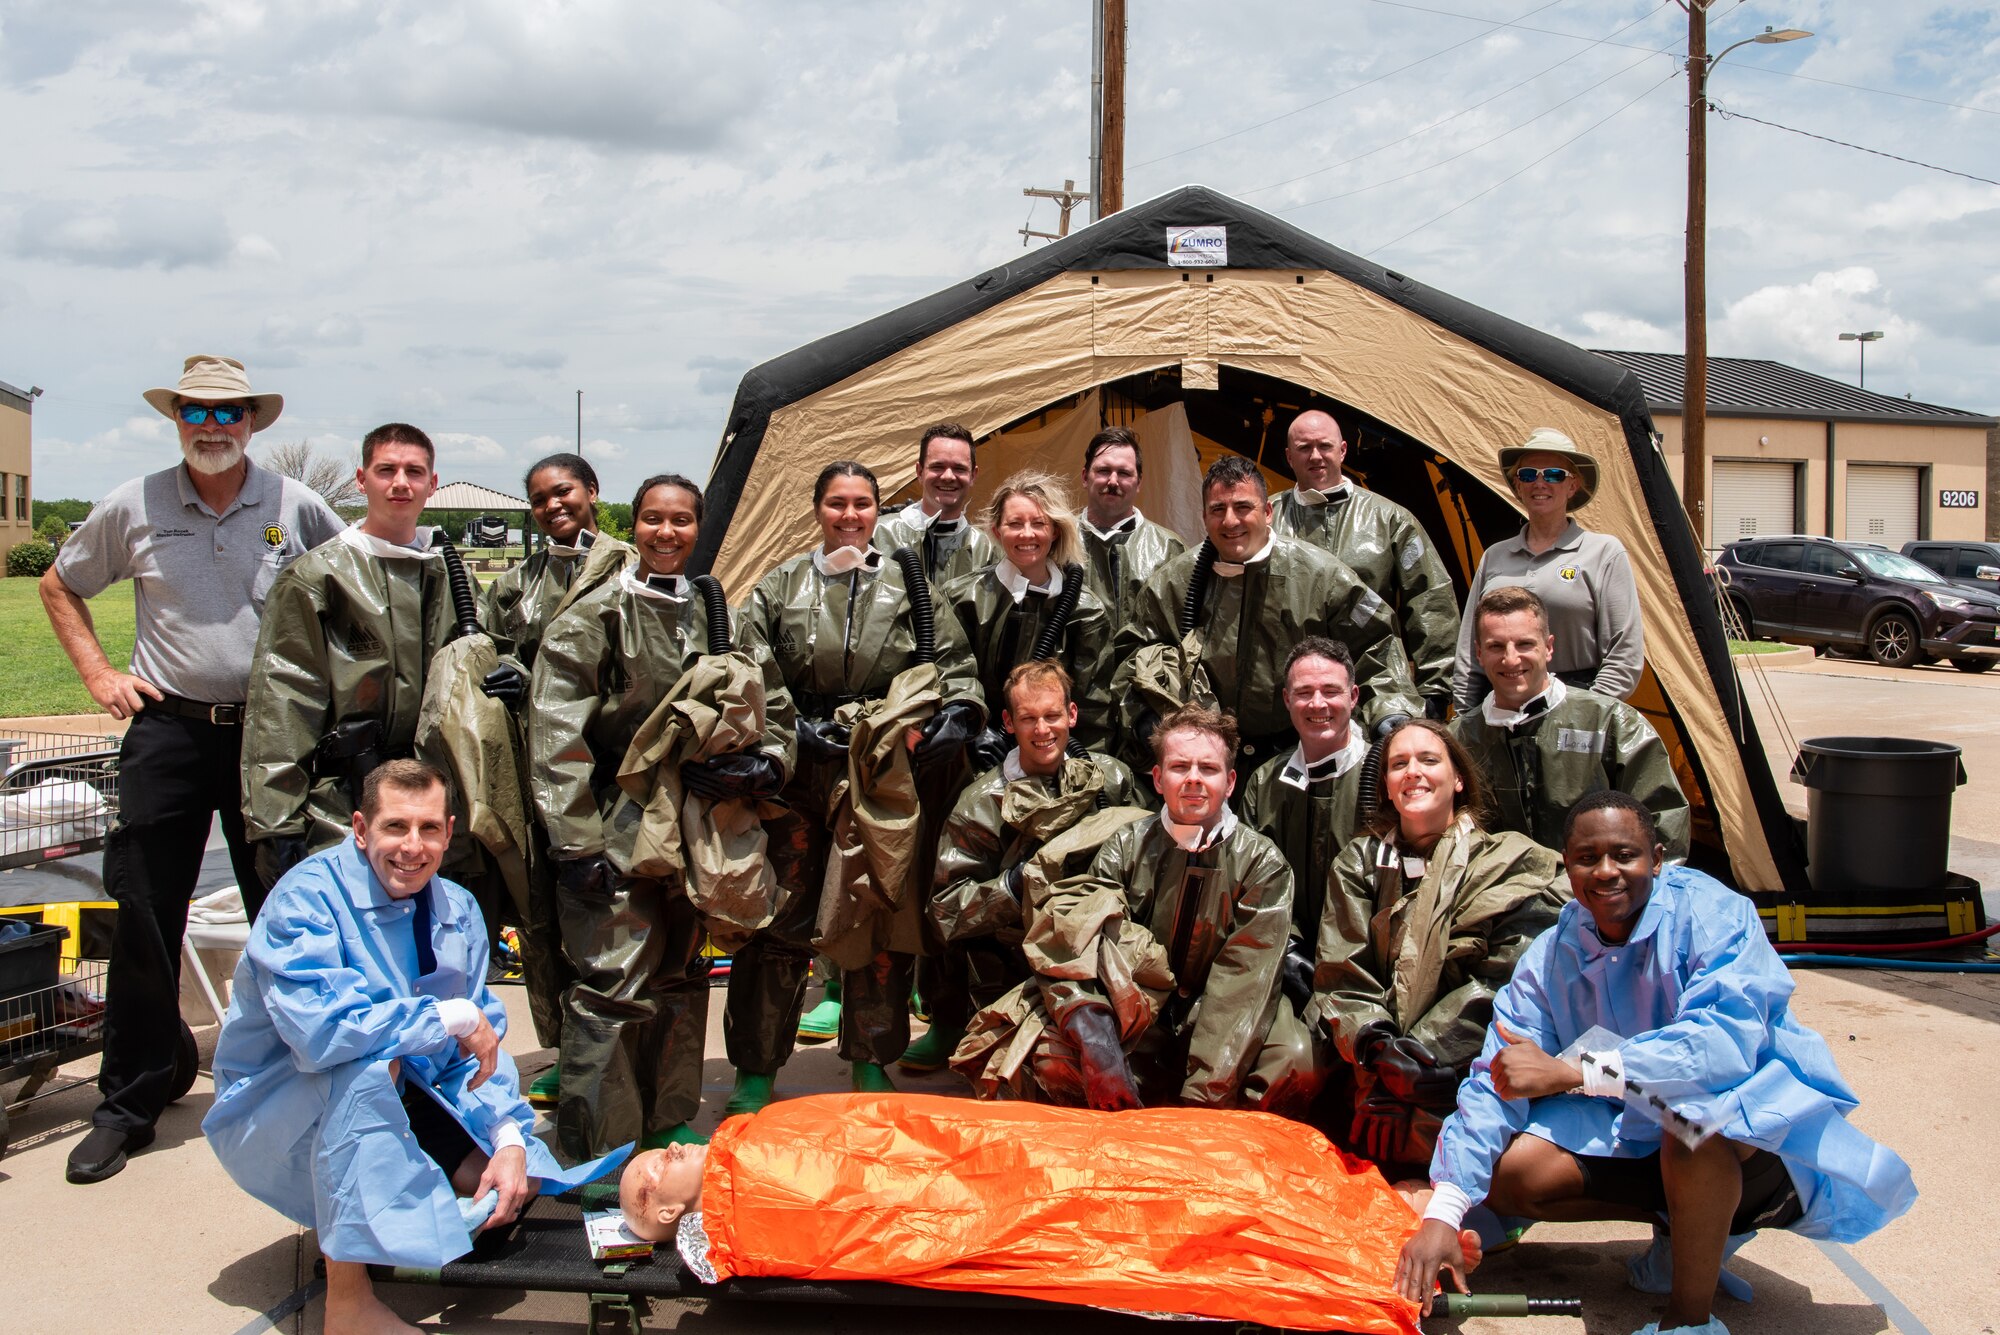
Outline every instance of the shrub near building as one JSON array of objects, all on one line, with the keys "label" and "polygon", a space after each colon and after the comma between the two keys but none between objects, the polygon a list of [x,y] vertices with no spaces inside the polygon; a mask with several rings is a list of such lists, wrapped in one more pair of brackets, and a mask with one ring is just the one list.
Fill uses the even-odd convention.
[{"label": "shrub near building", "polygon": [[38,578],[50,569],[56,558],[56,548],[48,542],[38,539],[18,543],[7,552],[6,571],[8,576]]}]

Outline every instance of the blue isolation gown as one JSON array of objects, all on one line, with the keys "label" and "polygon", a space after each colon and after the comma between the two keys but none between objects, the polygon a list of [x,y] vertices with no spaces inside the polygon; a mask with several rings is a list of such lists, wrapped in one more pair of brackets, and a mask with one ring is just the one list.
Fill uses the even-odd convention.
[{"label": "blue isolation gown", "polygon": [[[1651,896],[1628,942],[1603,943],[1586,908],[1573,901],[1529,948],[1493,1004],[1494,1020],[1553,1054],[1562,1052],[1594,1025],[1624,1038],[1617,1049],[1628,1082],[1717,1134],[1780,1155],[1797,1187],[1805,1214],[1791,1229],[1806,1236],[1856,1242],[1906,1212],[1918,1194],[1905,1162],[1846,1122],[1857,1097],[1838,1072],[1824,1039],[1789,1015],[1792,978],[1763,933],[1753,904],[1702,872],[1672,866],[1655,879]],[[1432,1181],[1454,1183],[1476,1203],[1485,1197],[1495,1165],[1515,1135],[1526,1132],[1577,1154],[1641,1158],[1659,1149],[1662,1131],[1632,1088],[1624,1101],[1573,1093],[1530,1100],[1501,1100],[1493,1086],[1489,1065],[1504,1043],[1490,1026],[1482,1052],[1460,1090],[1457,1111],[1445,1122],[1431,1166]]]},{"label": "blue isolation gown", "polygon": [[503,1050],[490,1077],[476,1089],[466,1087],[478,1068],[441,1025],[438,1001],[458,997],[477,1004],[497,1033],[505,1034],[506,1011],[483,981],[489,946],[477,904],[464,888],[435,876],[428,887],[435,969],[419,978],[412,919],[417,899],[394,900],[352,839],[301,862],[275,889],[258,917],[235,975],[232,999],[213,1063],[218,1094],[202,1128],[223,1167],[245,1191],[301,1225],[317,1228],[321,1252],[336,1261],[437,1268],[473,1246],[446,1173],[416,1145],[389,1063],[400,1058],[403,1082],[420,1082],[489,1154],[502,1123],[517,1125],[525,1142],[528,1172],[547,1194],[593,1179],[617,1165],[627,1150],[564,1171],[533,1133],[533,1115],[520,1094],[515,1064]]}]

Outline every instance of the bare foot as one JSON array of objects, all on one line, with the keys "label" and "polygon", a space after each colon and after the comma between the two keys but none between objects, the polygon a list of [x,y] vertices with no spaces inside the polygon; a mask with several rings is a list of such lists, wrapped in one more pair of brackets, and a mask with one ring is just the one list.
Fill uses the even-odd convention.
[{"label": "bare foot", "polygon": [[1483,1261],[1483,1249],[1476,1231],[1471,1229],[1462,1229],[1458,1235],[1463,1255],[1463,1269],[1468,1274],[1475,1270]]},{"label": "bare foot", "polygon": [[375,1296],[365,1265],[351,1262],[337,1262],[329,1260],[327,1264],[328,1281],[324,1335],[424,1335],[420,1329],[405,1322]]}]

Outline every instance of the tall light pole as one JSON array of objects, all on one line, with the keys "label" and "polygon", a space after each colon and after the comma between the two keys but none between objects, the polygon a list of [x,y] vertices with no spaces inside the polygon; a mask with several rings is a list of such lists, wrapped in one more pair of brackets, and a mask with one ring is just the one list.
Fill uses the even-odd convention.
[{"label": "tall light pole", "polygon": [[1857,341],[1860,356],[1859,377],[1860,388],[1865,389],[1865,350],[1868,343],[1882,339],[1885,335],[1884,331],[1877,330],[1856,333],[1844,332],[1839,334],[1840,341]]},{"label": "tall light pole", "polygon": [[1685,286],[1685,351],[1683,425],[1684,446],[1683,501],[1698,542],[1705,545],[1707,356],[1705,274],[1707,81],[1712,68],[1731,52],[1746,44],[1775,44],[1813,36],[1800,29],[1771,30],[1733,44],[1711,58],[1707,52],[1706,17],[1713,0],[1679,0],[1690,15],[1688,71],[1690,93]]}]

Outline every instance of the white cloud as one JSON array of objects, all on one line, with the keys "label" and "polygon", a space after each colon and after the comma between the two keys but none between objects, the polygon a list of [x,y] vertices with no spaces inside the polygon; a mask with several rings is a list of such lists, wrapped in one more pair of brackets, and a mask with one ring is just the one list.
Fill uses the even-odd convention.
[{"label": "white cloud", "polygon": [[214,266],[229,256],[233,245],[223,218],[209,208],[160,199],[127,198],[104,206],[53,201],[31,204],[20,214],[13,248],[20,258],[123,269],[152,265],[165,269]]},{"label": "white cloud", "polygon": [[1729,304],[1723,319],[1710,326],[1710,347],[1718,355],[1773,358],[1821,370],[1845,369],[1856,361],[1853,344],[1839,342],[1838,333],[1881,330],[1887,337],[1873,346],[1873,355],[1886,370],[1908,360],[1922,340],[1922,326],[1893,312],[1874,270],[1858,266],[1817,274],[1802,284],[1765,286]]}]

